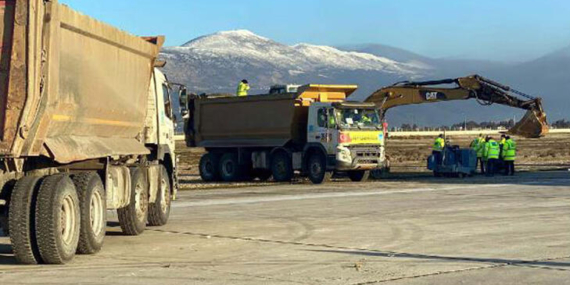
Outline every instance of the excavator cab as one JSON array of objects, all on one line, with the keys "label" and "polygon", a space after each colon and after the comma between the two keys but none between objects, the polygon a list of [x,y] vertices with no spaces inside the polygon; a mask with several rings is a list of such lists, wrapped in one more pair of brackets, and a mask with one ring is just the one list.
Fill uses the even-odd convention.
[{"label": "excavator cab", "polygon": [[[384,112],[391,108],[404,105],[430,103],[443,101],[475,99],[482,105],[489,106],[493,104],[498,104],[527,110],[526,116],[508,131],[509,134],[532,138],[537,138],[546,135],[549,131],[546,115],[543,108],[541,98],[536,98],[516,90],[508,86],[496,82],[478,75],[473,75],[460,78],[418,82],[402,82],[380,89],[368,97],[366,101],[375,103]],[[447,85],[454,85],[448,88]]]}]

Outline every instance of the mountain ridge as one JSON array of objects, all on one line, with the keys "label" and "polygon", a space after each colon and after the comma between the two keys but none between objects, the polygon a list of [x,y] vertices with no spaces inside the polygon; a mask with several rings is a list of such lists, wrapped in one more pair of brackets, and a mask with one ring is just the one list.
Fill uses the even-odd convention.
[{"label": "mountain ridge", "polygon": [[[188,85],[194,93],[234,93],[237,82],[245,78],[249,80],[252,86],[251,94],[264,94],[272,84],[303,84],[307,83],[328,84],[356,84],[360,87],[353,97],[361,100],[379,88],[399,81],[453,78],[477,73],[531,94],[535,90],[549,90],[544,96],[546,102],[555,102],[555,104],[546,104],[553,114],[559,114],[563,111],[557,106],[568,101],[556,97],[557,92],[564,84],[550,88],[543,86],[548,82],[549,74],[542,74],[535,68],[527,68],[528,62],[521,64],[506,64],[489,61],[437,59],[431,58],[401,49],[377,44],[358,45],[335,47],[303,43],[288,45],[280,43],[247,30],[221,31],[220,32],[199,37],[179,46],[164,48],[161,57],[169,62],[164,69],[171,80]],[[399,107],[389,112],[389,119],[395,124],[419,122],[423,125],[435,126],[468,119],[478,121],[501,120],[515,116],[522,117],[522,111],[504,107],[484,108],[473,102],[446,102],[444,103]],[[554,53],[537,60],[535,64],[546,64],[548,70],[561,56]],[[558,80],[569,79],[562,66],[560,72],[556,72]],[[529,73],[524,76],[516,76],[517,72],[521,73],[521,66]],[[561,49],[562,55],[567,50]]]}]

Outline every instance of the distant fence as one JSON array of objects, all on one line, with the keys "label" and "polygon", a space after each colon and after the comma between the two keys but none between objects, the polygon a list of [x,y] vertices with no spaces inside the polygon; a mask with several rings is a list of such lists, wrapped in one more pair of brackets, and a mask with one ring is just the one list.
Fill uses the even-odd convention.
[{"label": "distant fence", "polygon": [[[389,132],[389,137],[399,137],[420,136],[424,136],[431,137],[436,136],[444,132],[442,131],[397,131]],[[476,136],[480,134],[489,135],[496,135],[506,131],[504,130],[472,130],[468,131],[445,131],[446,135],[453,136]],[[549,134],[570,134],[570,129],[551,129]],[[183,135],[175,135],[175,140],[179,141],[183,141],[186,137]]]},{"label": "distant fence", "polygon": [[[476,136],[480,134],[489,135],[498,135],[507,130],[470,130],[468,131],[445,131],[446,135],[453,136]],[[388,137],[398,137],[419,136],[430,136],[428,137],[436,136],[444,132],[442,131],[400,131],[396,132],[390,132]],[[551,129],[549,133],[552,134],[570,134],[570,129]]]}]

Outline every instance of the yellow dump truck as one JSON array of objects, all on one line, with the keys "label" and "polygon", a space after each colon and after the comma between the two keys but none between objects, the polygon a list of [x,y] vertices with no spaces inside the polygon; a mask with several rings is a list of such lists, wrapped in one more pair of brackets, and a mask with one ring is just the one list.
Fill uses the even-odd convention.
[{"label": "yellow dump truck", "polygon": [[107,210],[117,210],[121,227],[127,235],[141,234],[147,225],[156,226],[165,224],[169,218],[170,203],[176,192],[176,166],[173,137],[174,123],[168,84],[164,75],[155,69],[157,56],[164,39],[160,37],[142,38],[134,36],[79,13],[53,0],[5,0],[0,7],[0,30],[2,45],[0,64],[0,200],[0,227],[9,235],[16,259],[21,263],[32,264],[40,263],[59,264],[71,260],[76,253],[91,254],[101,249],[105,235]]},{"label": "yellow dump truck", "polygon": [[181,103],[187,110],[185,129],[187,146],[204,147],[208,152],[201,158],[199,167],[201,176],[204,181],[232,181],[256,178],[265,180],[273,176],[274,180],[281,182],[290,181],[296,171],[308,177],[314,183],[321,183],[331,176],[333,172],[345,172],[354,181],[366,180],[371,170],[382,169],[385,165],[384,144],[385,130],[375,104],[371,103],[350,102],[346,100],[358,87],[353,85],[320,85],[311,84],[298,87],[296,92],[273,92],[278,94],[257,95],[246,97],[224,96],[195,96],[188,98],[182,98]]}]

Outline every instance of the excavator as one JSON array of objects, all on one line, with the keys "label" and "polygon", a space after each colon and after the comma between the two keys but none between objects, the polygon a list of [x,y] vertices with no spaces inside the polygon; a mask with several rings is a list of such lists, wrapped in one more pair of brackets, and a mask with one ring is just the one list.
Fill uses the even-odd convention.
[{"label": "excavator", "polygon": [[380,89],[367,98],[366,101],[375,103],[384,114],[389,109],[398,106],[456,100],[463,100],[474,99],[482,105],[488,106],[494,104],[498,104],[527,110],[526,116],[507,132],[511,134],[531,138],[542,137],[548,133],[549,129],[545,113],[542,104],[542,99],[531,96],[504,85],[478,75],[473,75],[459,78],[418,82],[405,81]]}]

